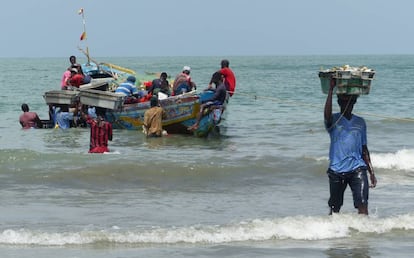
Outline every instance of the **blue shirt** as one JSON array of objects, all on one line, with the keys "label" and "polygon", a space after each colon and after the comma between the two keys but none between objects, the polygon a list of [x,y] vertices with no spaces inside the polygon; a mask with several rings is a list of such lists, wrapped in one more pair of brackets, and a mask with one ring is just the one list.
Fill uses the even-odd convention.
[{"label": "blue shirt", "polygon": [[120,84],[115,91],[115,93],[121,93],[125,95],[126,96],[130,96],[138,94],[138,91],[135,85],[128,81],[127,81]]},{"label": "blue shirt", "polygon": [[332,117],[332,124],[331,128],[327,128],[331,141],[330,146],[329,157],[330,161],[329,168],[336,172],[350,172],[359,167],[366,166],[366,164],[362,157],[362,146],[367,145],[366,126],[364,119],[356,115],[352,115],[352,119],[348,120],[339,113],[335,113]]},{"label": "blue shirt", "polygon": [[214,95],[209,99],[208,99],[203,102],[207,102],[211,101],[218,105],[222,105],[225,101],[226,100],[227,92],[226,87],[224,83],[221,83],[216,87]]},{"label": "blue shirt", "polygon": [[62,129],[66,129],[70,128],[70,121],[74,120],[73,119],[73,113],[67,112],[62,112],[60,111],[56,113],[56,122],[59,126]]}]

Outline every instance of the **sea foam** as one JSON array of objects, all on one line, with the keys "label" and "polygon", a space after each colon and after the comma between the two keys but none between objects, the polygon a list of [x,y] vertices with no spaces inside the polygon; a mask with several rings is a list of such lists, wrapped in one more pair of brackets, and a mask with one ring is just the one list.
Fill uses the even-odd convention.
[{"label": "sea foam", "polygon": [[117,226],[113,226],[106,229],[75,232],[39,232],[28,229],[8,229],[0,232],[0,244],[15,245],[35,245],[46,246],[81,245],[99,243],[126,244],[135,244],[139,245],[152,244],[220,244],[233,242],[256,241],[276,241],[285,239],[304,240],[309,241],[350,237],[354,234],[368,233],[373,234],[382,234],[397,230],[404,230],[409,231],[414,230],[414,214],[406,214],[384,218],[354,214],[335,214],[331,216],[296,216],[268,219],[257,219],[224,225],[196,225],[185,227],[154,228],[143,230],[132,229],[127,230]]},{"label": "sea foam", "polygon": [[414,149],[403,149],[393,153],[371,153],[371,160],[374,167],[378,168],[391,169],[395,169],[407,171],[414,171]]}]

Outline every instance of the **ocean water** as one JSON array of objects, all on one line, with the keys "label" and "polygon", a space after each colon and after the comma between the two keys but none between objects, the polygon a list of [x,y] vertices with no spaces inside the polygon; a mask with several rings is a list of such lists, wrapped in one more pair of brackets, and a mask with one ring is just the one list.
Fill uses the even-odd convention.
[{"label": "ocean water", "polygon": [[[43,98],[44,91],[59,89],[61,75],[68,65],[68,58],[0,59],[1,74],[0,79],[0,257],[13,257],[229,257],[411,257],[414,250],[414,147],[413,81],[414,56],[304,56],[228,57],[237,78],[236,94],[230,99],[225,118],[220,127],[220,134],[201,139],[182,135],[172,135],[159,139],[147,139],[138,131],[115,130],[110,154],[88,154],[89,129],[74,128],[66,131],[58,129],[22,130],[18,122],[21,104],[25,102],[43,119],[48,119],[48,110]],[[317,71],[346,64],[354,66],[364,65],[377,70],[370,94],[359,97],[353,112],[365,118],[368,128],[368,145],[379,185],[370,191],[369,216],[356,215],[349,188],[345,193],[345,202],[340,214],[328,216],[328,179],[326,174],[329,139],[323,125],[323,107],[326,96],[322,93]],[[193,79],[201,90],[206,87],[213,72],[218,69],[221,57],[132,57],[128,58],[94,58],[133,69],[140,73],[165,71],[173,77],[185,65],[191,66]],[[78,62],[86,61],[79,55]],[[334,102],[334,112],[339,110]]]}]

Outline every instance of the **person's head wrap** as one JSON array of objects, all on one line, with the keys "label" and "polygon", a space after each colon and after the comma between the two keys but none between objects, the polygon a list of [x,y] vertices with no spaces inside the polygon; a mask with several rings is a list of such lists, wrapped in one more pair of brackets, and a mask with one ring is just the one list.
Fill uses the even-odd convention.
[{"label": "person's head wrap", "polygon": [[127,79],[127,81],[134,83],[136,82],[136,78],[133,76],[128,76]]}]

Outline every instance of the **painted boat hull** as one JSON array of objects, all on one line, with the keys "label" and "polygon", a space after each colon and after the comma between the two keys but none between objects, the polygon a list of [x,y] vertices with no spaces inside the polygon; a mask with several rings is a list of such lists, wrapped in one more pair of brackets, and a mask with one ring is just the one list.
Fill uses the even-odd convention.
[{"label": "painted boat hull", "polygon": [[[53,128],[54,126],[52,111],[53,107],[77,105],[79,103],[83,105],[97,107],[103,109],[105,113],[106,120],[111,123],[115,129],[137,130],[142,131],[145,111],[151,107],[149,101],[139,103],[127,104],[123,104],[123,97],[105,90],[106,88],[105,83],[99,83],[91,86],[102,88],[102,90],[97,90],[91,89],[87,86],[75,91],[50,91],[45,93],[44,97],[46,102],[49,106],[50,121],[44,122],[44,128]],[[221,120],[226,104],[218,106],[212,107],[203,114],[199,122],[199,126],[197,130],[188,130],[196,121],[200,108],[201,104],[212,96],[215,93],[211,91],[207,91],[197,94],[193,92],[160,100],[160,104],[166,112],[166,119],[162,120],[163,127],[169,134],[187,134],[194,135],[198,137],[204,137],[217,128]]]},{"label": "painted boat hull", "polygon": [[[199,113],[202,100],[211,96],[212,92],[206,92],[198,95],[182,95],[160,100],[160,105],[165,110],[167,118],[162,121],[163,127],[168,133],[177,134],[192,134],[199,137],[206,137],[220,122],[225,106],[220,106],[214,107],[208,112],[202,116],[197,130],[189,131],[188,127],[192,126],[196,121],[197,114]],[[142,130],[145,111],[151,107],[149,101],[147,102],[130,104],[126,104],[119,110],[107,110],[106,115],[107,121],[111,122],[115,129]]]}]

